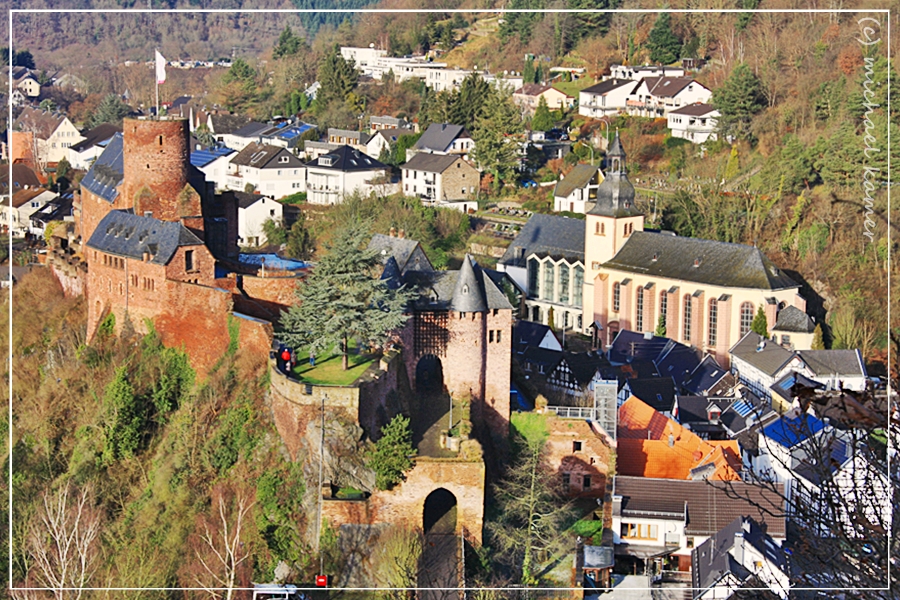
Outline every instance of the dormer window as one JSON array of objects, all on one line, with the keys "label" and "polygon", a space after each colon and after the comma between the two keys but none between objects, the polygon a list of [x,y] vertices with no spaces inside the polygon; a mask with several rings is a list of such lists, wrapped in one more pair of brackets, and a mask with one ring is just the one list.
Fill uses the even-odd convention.
[{"label": "dormer window", "polygon": [[320,157],[319,161],[319,165],[322,166],[328,167],[332,166],[332,157],[327,155]]},{"label": "dormer window", "polygon": [[659,253],[657,252],[655,252],[652,257],[652,262],[656,262],[657,261],[659,257]]},{"label": "dormer window", "polygon": [[289,157],[287,156],[281,156],[279,159],[279,163],[288,163],[289,161]]},{"label": "dormer window", "polygon": [[693,267],[698,268],[700,265],[702,261],[700,258],[695,258],[694,262],[693,263]]}]

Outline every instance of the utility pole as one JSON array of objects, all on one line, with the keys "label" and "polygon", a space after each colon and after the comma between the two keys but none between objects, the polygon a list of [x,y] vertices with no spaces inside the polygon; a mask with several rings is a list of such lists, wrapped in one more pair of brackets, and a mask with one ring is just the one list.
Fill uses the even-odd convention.
[{"label": "utility pole", "polygon": [[321,408],[321,436],[318,495],[317,529],[316,534],[316,550],[320,558],[320,567],[319,574],[323,574],[324,570],[324,558],[322,554],[320,545],[321,539],[322,520],[323,498],[322,490],[323,484],[324,453],[325,435],[325,403],[327,398],[327,394],[323,394]]}]

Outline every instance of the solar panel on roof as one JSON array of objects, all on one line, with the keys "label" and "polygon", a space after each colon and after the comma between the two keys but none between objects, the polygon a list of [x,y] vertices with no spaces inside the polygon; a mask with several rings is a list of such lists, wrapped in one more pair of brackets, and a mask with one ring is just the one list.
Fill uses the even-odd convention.
[{"label": "solar panel on roof", "polygon": [[742,417],[745,417],[751,413],[753,409],[752,405],[744,400],[737,400],[733,405],[734,410]]}]

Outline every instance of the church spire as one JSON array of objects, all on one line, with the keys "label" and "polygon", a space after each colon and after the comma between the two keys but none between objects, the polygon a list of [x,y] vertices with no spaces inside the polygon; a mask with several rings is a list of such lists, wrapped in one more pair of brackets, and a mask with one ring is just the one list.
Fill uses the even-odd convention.
[{"label": "church spire", "polygon": [[640,215],[640,211],[635,206],[635,190],[628,178],[626,168],[626,156],[617,129],[616,134],[607,154],[607,170],[603,181],[598,188],[596,205],[587,214],[614,217],[628,217]]}]

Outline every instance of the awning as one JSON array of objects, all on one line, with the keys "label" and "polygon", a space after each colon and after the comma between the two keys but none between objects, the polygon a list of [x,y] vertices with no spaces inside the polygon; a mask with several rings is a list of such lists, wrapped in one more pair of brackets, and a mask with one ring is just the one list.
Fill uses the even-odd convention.
[{"label": "awning", "polygon": [[615,544],[615,555],[620,556],[629,556],[642,559],[648,559],[666,556],[677,550],[678,546],[669,545],[664,547],[648,545],[630,544]]}]

